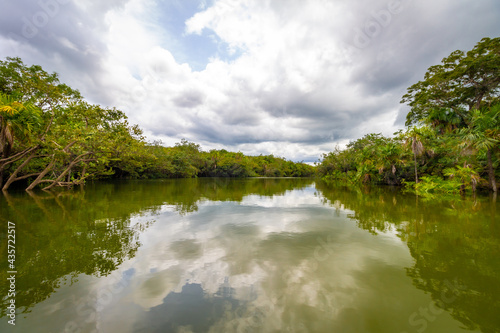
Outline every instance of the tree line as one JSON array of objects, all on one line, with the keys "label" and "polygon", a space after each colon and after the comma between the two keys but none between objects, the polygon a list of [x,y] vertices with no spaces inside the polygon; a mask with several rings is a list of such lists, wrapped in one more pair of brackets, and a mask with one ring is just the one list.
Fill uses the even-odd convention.
[{"label": "tree line", "polygon": [[475,191],[482,188],[497,192],[498,165],[500,157],[500,38],[483,38],[474,48],[466,53],[462,51],[454,51],[438,65],[431,66],[425,74],[424,79],[408,88],[401,102],[409,105],[410,109],[406,119],[406,129],[396,132],[393,137],[386,137],[379,134],[368,134],[357,140],[349,143],[345,150],[337,149],[323,156],[316,173],[326,181],[359,182],[398,185],[404,185],[418,193],[457,193],[467,191]]},{"label": "tree line", "polygon": [[292,177],[313,175],[315,167],[302,163],[297,163],[271,155],[252,156],[221,150],[202,151],[199,145],[184,140],[172,147],[163,147],[160,142],[147,142],[140,127],[129,124],[125,113],[115,108],[108,108],[87,103],[78,91],[59,81],[58,74],[45,72],[39,65],[26,66],[19,57],[0,61],[0,189],[7,190],[14,184],[30,190],[38,187],[47,190],[57,187],[65,187],[82,184],[89,179],[114,178],[147,178],[218,177],[281,176]]}]

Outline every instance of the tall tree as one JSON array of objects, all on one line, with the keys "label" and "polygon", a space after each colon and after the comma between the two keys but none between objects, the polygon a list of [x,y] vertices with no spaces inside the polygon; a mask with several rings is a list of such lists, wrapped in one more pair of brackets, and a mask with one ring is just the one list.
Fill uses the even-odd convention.
[{"label": "tall tree", "polygon": [[415,183],[418,183],[417,159],[417,156],[421,156],[424,151],[424,147],[422,141],[422,130],[414,126],[405,133],[406,139],[406,145],[409,145],[413,154],[414,158]]},{"label": "tall tree", "polygon": [[[2,97],[2,156],[0,160],[0,175],[8,168],[15,164],[20,163],[10,175],[7,184],[3,184],[3,179],[0,179],[0,186],[6,190],[13,181],[35,176],[39,173],[16,175],[34,159],[46,157],[46,153],[38,153],[47,143],[46,138],[50,131],[57,113],[59,113],[70,104],[81,99],[79,92],[60,82],[56,73],[49,74],[39,66],[27,66],[18,58],[7,58],[7,61],[0,61],[0,93]],[[30,140],[18,140],[21,144],[13,146],[15,135],[19,139],[25,138],[29,132]],[[33,126],[36,122],[37,127]]]},{"label": "tall tree", "polygon": [[470,110],[480,108],[483,103],[490,103],[499,96],[500,90],[500,38],[483,38],[473,49],[466,53],[459,50],[453,52],[447,57],[442,60],[442,64],[430,67],[422,80],[408,88],[408,92],[403,97],[401,102],[409,104],[411,109],[407,116],[406,125],[416,124],[425,120],[432,122],[448,118],[454,122],[453,126],[464,127],[470,123]]}]

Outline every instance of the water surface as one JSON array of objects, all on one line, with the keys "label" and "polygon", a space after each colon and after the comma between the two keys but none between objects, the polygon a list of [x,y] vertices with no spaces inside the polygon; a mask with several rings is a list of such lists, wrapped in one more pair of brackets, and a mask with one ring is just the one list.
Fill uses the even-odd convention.
[{"label": "water surface", "polygon": [[[493,199],[485,196],[473,199],[429,200],[401,193],[397,189],[377,187],[358,189],[328,186],[308,179],[182,179],[176,180],[115,182],[89,184],[83,188],[55,193],[11,193],[0,196],[1,248],[0,284],[3,299],[0,326],[0,332],[351,332],[500,332],[500,223]],[[8,288],[7,277],[7,220],[16,223],[16,297],[17,315],[15,328],[8,324],[6,314]]]}]

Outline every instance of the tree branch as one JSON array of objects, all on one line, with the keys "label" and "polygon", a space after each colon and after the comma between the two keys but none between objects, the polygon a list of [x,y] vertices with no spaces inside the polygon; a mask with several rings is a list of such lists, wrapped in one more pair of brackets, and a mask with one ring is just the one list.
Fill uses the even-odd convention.
[{"label": "tree branch", "polygon": [[30,152],[34,149],[36,149],[40,147],[39,145],[35,145],[37,146],[30,147],[18,153],[7,158],[1,159],[0,158],[0,163],[4,163],[1,165],[5,166],[14,162],[20,159]]},{"label": "tree branch", "polygon": [[15,171],[11,174],[9,178],[5,184],[2,189],[2,191],[6,191],[10,186],[12,183],[20,179],[16,178],[19,171],[23,169],[30,161],[32,159],[35,157],[35,151],[33,151],[29,157],[21,164],[17,167]]},{"label": "tree branch", "polygon": [[52,160],[46,167],[38,176],[33,183],[29,185],[26,189],[26,191],[30,191],[38,185],[49,171],[54,167],[55,163],[55,156],[53,153],[52,158],[53,156]]},{"label": "tree branch", "polygon": [[87,153],[82,154],[75,158],[68,166],[55,180],[52,184],[42,189],[44,190],[48,190],[50,189],[60,182],[63,178],[74,166],[80,162],[81,162],[82,158],[88,155],[89,155],[93,154],[91,152],[87,152]]}]

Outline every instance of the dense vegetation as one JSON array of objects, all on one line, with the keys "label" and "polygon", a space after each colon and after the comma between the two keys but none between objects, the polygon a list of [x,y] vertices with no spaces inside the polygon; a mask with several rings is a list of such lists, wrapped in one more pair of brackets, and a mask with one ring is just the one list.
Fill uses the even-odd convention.
[{"label": "dense vegetation", "polygon": [[457,193],[467,190],[474,191],[478,188],[488,188],[493,191],[497,191],[496,179],[500,154],[500,38],[483,38],[470,52],[455,51],[442,60],[442,64],[430,67],[425,75],[424,80],[412,85],[401,101],[412,107],[407,116],[407,129],[396,133],[390,138],[377,134],[368,134],[362,138],[348,144],[345,150],[339,149],[324,155],[318,167],[318,174],[327,181],[368,182],[383,184],[404,184],[418,193]]},{"label": "dense vegetation", "polygon": [[0,63],[0,188],[7,190],[15,181],[30,191],[38,186],[47,189],[84,183],[86,179],[113,177],[128,178],[161,178],[209,176],[224,177],[269,176],[312,176],[314,168],[303,163],[296,163],[274,156],[248,156],[223,150],[202,151],[199,145],[183,140],[174,147],[163,147],[160,142],[147,143],[139,127],[128,123],[126,115],[121,111],[114,108],[105,108],[87,103],[79,92],[60,82],[57,75],[48,73],[39,66],[27,66],[18,58],[8,58]]}]

